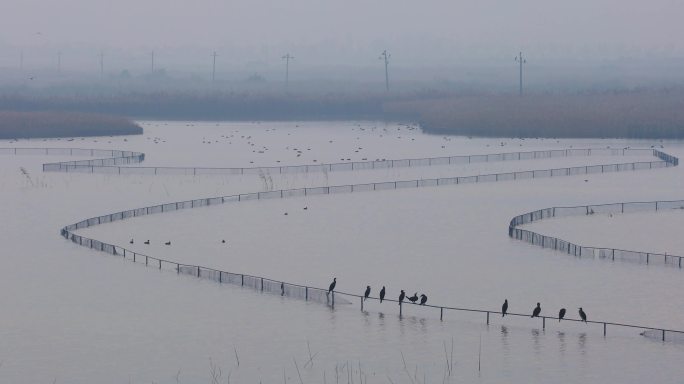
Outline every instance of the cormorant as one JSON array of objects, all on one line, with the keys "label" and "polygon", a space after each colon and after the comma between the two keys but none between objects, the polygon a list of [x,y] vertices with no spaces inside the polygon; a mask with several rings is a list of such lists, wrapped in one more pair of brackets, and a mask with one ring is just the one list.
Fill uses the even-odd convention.
[{"label": "cormorant", "polygon": [[371,287],[369,286],[367,286],[367,287],[364,294],[364,300],[368,300],[367,299],[369,296],[371,291]]},{"label": "cormorant", "polygon": [[502,315],[503,318],[506,314],[508,309],[508,302],[506,298],[503,304],[501,309]]},{"label": "cormorant", "polygon": [[581,318],[582,321],[587,322],[587,318],[586,314],[580,306],[579,310],[579,314]]},{"label": "cormorant", "polygon": [[427,301],[427,296],[425,294],[421,294],[420,299],[421,297],[420,301],[420,305],[425,305],[425,304]]},{"label": "cormorant", "polygon": [[412,296],[407,299],[413,303],[415,303],[418,299],[417,292],[415,292],[413,296]]},{"label": "cormorant", "polygon": [[334,278],[332,283],[329,286],[329,288],[328,293],[332,292],[334,289],[336,285],[336,278]]},{"label": "cormorant", "polygon": [[537,303],[537,306],[534,308],[533,313],[531,317],[538,317],[541,311],[540,303]]},{"label": "cormorant", "polygon": [[558,315],[559,322],[563,319],[566,313],[566,309],[565,308],[561,308]]},{"label": "cormorant", "polygon": [[150,244],[150,240],[146,240],[144,243],[144,244],[149,245]]},{"label": "cormorant", "polygon": [[401,290],[401,292],[399,296],[399,305],[401,305],[405,297],[405,293],[404,290]]},{"label": "cormorant", "polygon": [[164,244],[166,245],[171,245],[171,241],[169,241]]},{"label": "cormorant", "polygon": [[386,290],[385,291],[385,286],[383,286],[380,292],[380,302],[381,304],[385,296]]}]

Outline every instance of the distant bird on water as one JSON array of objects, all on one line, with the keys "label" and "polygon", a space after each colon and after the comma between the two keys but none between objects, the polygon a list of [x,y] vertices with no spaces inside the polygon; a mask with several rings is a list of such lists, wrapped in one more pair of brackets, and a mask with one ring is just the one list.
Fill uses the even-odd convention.
[{"label": "distant bird on water", "polygon": [[421,294],[420,299],[421,297],[420,301],[420,305],[425,305],[425,304],[427,301],[427,296],[425,294]]},{"label": "distant bird on water", "polygon": [[418,300],[418,296],[416,291],[413,296],[412,296],[407,299],[413,303],[414,303]]},{"label": "distant bird on water", "polygon": [[502,315],[503,318],[506,314],[508,309],[508,302],[506,298],[503,304],[501,309]]},{"label": "distant bird on water", "polygon": [[531,317],[538,317],[541,311],[540,303],[537,303],[537,306],[534,308],[533,313]]},{"label": "distant bird on water", "polygon": [[406,295],[405,296],[405,291],[403,290],[401,290],[401,292],[399,296],[399,305],[401,305]]},{"label": "distant bird on water", "polygon": [[171,241],[169,241],[164,244],[168,246],[171,245]]},{"label": "distant bird on water", "polygon": [[144,244],[149,245],[150,244],[150,240],[146,240],[144,243]]},{"label": "distant bird on water", "polygon": [[364,300],[367,300],[369,296],[371,291],[371,287],[369,286],[367,286],[364,294]]},{"label": "distant bird on water", "polygon": [[336,284],[336,278],[334,278],[332,283],[329,285],[328,294],[333,291],[334,291]]},{"label": "distant bird on water", "polygon": [[565,308],[561,308],[558,315],[559,322],[563,319],[566,313],[566,309]]},{"label": "distant bird on water", "polygon": [[134,244],[134,239],[132,239],[128,242],[131,244]]},{"label": "distant bird on water", "polygon": [[385,296],[386,292],[385,286],[383,286],[380,292],[380,302],[381,304]]},{"label": "distant bird on water", "polygon": [[580,306],[579,310],[579,314],[581,318],[582,321],[587,322],[587,318],[586,314]]}]

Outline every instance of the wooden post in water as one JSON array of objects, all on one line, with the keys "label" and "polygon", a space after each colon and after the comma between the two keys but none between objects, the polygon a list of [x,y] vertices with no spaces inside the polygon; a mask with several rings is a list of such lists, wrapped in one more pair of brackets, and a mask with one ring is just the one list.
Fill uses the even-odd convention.
[{"label": "wooden post in water", "polygon": [[364,305],[363,301],[363,297],[359,298],[361,299],[361,310],[362,312],[364,308],[363,307],[363,303]]},{"label": "wooden post in water", "polygon": [[443,321],[443,307],[440,307],[440,321]]},{"label": "wooden post in water", "polygon": [[488,310],[486,314],[487,321],[487,325],[489,325],[490,321],[490,313]]},{"label": "wooden post in water", "polygon": [[400,319],[402,316],[402,302],[399,303],[400,309]]},{"label": "wooden post in water", "polygon": [[545,323],[546,317],[542,317],[543,323],[543,329],[545,329]]},{"label": "wooden post in water", "polygon": [[606,335],[606,323],[604,323],[603,326],[603,334],[605,338]]}]

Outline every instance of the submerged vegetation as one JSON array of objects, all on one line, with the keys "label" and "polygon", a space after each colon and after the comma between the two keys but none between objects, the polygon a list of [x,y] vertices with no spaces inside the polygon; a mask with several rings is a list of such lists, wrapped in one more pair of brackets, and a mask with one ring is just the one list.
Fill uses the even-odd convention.
[{"label": "submerged vegetation", "polygon": [[73,112],[54,112],[38,111],[32,112],[0,111],[0,139],[32,138],[41,137],[61,137],[121,135],[142,134],[142,128],[125,117]]}]

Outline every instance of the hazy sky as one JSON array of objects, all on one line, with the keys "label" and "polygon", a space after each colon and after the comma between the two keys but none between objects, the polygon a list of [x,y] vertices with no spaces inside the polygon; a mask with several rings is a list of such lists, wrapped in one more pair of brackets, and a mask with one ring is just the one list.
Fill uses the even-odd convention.
[{"label": "hazy sky", "polygon": [[60,50],[82,48],[131,50],[140,49],[168,50],[198,48],[232,50],[231,54],[259,52],[275,55],[289,49],[296,54],[318,55],[319,62],[334,53],[351,59],[387,47],[397,54],[417,60],[421,57],[430,62],[453,53],[482,55],[514,52],[520,49],[534,50],[540,56],[563,58],[584,55],[684,56],[684,0],[575,0],[571,1],[529,0],[426,1],[422,0],[199,0],[192,1],[161,0],[3,0],[0,4],[0,47],[49,47]]}]

